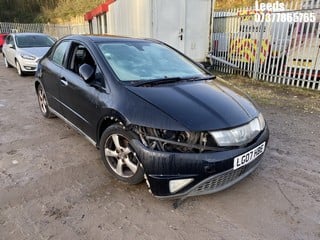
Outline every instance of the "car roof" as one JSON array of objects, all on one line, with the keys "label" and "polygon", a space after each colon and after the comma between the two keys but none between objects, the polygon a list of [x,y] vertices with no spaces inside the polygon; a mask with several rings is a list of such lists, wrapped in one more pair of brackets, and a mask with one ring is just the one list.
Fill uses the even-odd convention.
[{"label": "car roof", "polygon": [[157,42],[156,40],[150,39],[143,39],[127,37],[123,36],[109,35],[70,35],[65,37],[64,38],[64,39],[77,40],[88,41],[96,43],[109,42],[137,42],[141,41],[148,42]]},{"label": "car roof", "polygon": [[11,35],[20,36],[34,36],[34,35],[49,36],[47,34],[41,33],[26,32],[22,33],[11,33]]}]

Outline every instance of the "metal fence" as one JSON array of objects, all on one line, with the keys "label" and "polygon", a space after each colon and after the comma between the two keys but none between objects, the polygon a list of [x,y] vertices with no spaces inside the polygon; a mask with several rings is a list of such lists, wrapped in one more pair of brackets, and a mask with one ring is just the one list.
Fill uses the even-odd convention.
[{"label": "metal fence", "polygon": [[[319,26],[320,18],[320,1],[314,0],[294,1],[279,6],[273,5],[273,9],[266,11],[259,5],[251,8],[237,9],[214,13],[212,55],[222,60],[218,61],[213,58],[212,63],[214,69],[220,71],[228,73],[239,73],[256,79],[307,88],[320,90],[320,30]],[[231,63],[237,66],[238,69],[232,68],[227,64],[223,62],[223,60]]]},{"label": "metal fence", "polygon": [[87,24],[75,25],[68,25],[46,24],[28,24],[16,23],[0,22],[0,33],[22,32],[32,32],[45,33],[50,35],[56,38],[60,38],[66,35],[75,34],[85,34],[89,33],[89,25]]}]

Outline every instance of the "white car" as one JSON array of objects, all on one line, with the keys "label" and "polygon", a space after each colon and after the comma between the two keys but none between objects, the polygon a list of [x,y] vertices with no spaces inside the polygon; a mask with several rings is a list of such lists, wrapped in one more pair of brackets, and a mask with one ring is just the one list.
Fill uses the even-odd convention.
[{"label": "white car", "polygon": [[55,42],[55,39],[46,34],[38,33],[12,33],[7,36],[4,44],[2,49],[4,60],[5,66],[8,68],[12,66],[16,68],[19,75],[22,76],[27,73],[35,73],[37,69],[38,62]]}]

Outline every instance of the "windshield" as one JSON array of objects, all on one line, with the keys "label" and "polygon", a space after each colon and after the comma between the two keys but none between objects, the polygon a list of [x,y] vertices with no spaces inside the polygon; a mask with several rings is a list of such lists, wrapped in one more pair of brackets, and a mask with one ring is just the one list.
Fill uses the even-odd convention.
[{"label": "windshield", "polygon": [[132,42],[111,42],[98,44],[105,58],[110,65],[117,76],[122,81],[141,81],[158,79],[177,78],[184,79],[182,78],[203,77],[207,75],[202,69],[178,53],[164,45],[152,42],[138,41]]},{"label": "windshield", "polygon": [[44,35],[21,35],[15,37],[17,46],[20,48],[24,48],[41,47],[50,47],[53,45],[54,41],[53,39],[48,36]]}]

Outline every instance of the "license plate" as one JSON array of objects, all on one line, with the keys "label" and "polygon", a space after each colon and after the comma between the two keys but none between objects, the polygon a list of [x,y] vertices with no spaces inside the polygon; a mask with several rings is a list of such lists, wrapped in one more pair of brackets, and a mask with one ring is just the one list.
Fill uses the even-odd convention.
[{"label": "license plate", "polygon": [[251,150],[241,155],[234,158],[234,162],[233,167],[234,170],[239,168],[248,164],[254,160],[265,151],[265,142],[263,142],[263,143]]}]

